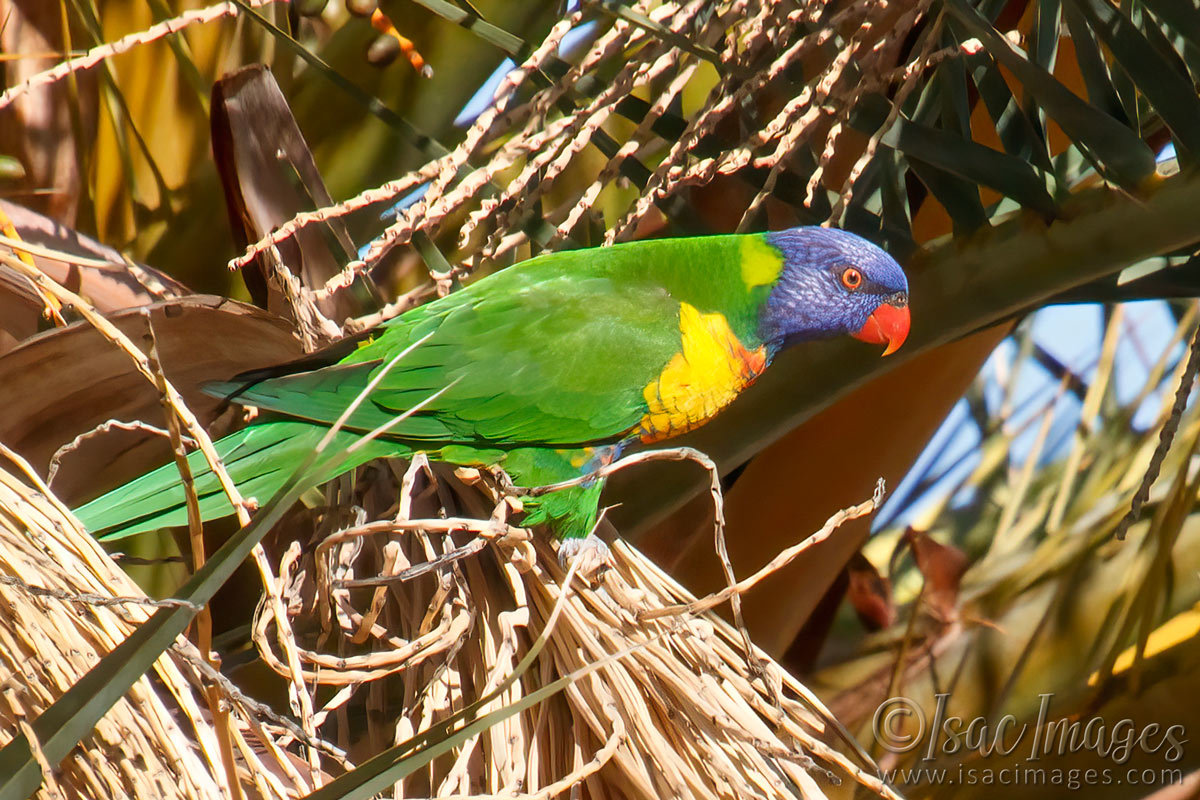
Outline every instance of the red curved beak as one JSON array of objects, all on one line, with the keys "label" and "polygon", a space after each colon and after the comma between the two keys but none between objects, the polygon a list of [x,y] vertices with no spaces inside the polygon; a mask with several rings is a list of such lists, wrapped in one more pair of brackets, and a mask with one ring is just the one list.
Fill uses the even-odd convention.
[{"label": "red curved beak", "polygon": [[872,344],[882,344],[886,346],[883,356],[890,355],[901,347],[909,333],[910,323],[910,313],[907,303],[900,305],[883,303],[872,313],[860,330],[852,335],[856,339]]}]

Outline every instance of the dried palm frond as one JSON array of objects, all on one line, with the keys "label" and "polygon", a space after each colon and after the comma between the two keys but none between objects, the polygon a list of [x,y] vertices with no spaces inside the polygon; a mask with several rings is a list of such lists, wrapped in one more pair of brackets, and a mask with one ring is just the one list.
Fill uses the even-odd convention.
[{"label": "dried palm frond", "polygon": [[[563,693],[502,722],[397,784],[395,796],[480,796],[552,797],[582,783],[591,797],[662,797],[823,796],[831,784],[854,780],[883,797],[895,797],[871,762],[844,733],[811,692],[760,653],[747,654],[740,633],[710,610],[729,593],[700,601],[621,539],[612,544],[610,569],[571,584],[549,543],[505,522],[509,501],[496,494],[497,511],[489,520],[448,516],[462,503],[484,518],[477,490],[417,459],[401,478],[398,502],[386,509],[359,510],[357,519],[324,535],[314,549],[294,543],[282,557],[279,575],[294,641],[322,735],[355,754],[430,731],[501,685],[548,627],[558,605],[561,613],[535,663],[477,715],[515,704],[565,675],[577,674],[595,662],[608,662],[574,681]],[[254,638],[267,663],[282,677],[291,675],[280,643],[274,604],[262,604],[254,626]],[[815,541],[845,520],[874,510],[875,499],[833,517]],[[779,560],[795,556],[812,544],[809,540]]]},{"label": "dried palm frond", "polygon": [[[253,634],[268,665],[288,678],[287,657],[274,654],[285,635],[299,655],[314,702],[331,686],[313,721],[340,746],[312,738],[217,678],[186,641],[180,640],[63,764],[45,766],[44,796],[213,797],[226,778],[218,733],[203,704],[205,687],[223,692],[238,782],[264,797],[296,796],[324,775],[351,766],[342,748],[363,752],[427,731],[507,678],[560,604],[561,616],[536,664],[492,704],[501,708],[592,662],[623,655],[572,684],[565,693],[501,723],[408,779],[403,793],[448,796],[508,792],[508,796],[552,797],[582,782],[597,797],[792,795],[823,798],[825,785],[848,778],[885,797],[896,797],[810,692],[771,662],[757,675],[736,631],[696,599],[630,546],[615,542],[611,567],[590,583],[564,588],[564,572],[551,545],[501,520],[411,519],[411,515],[439,510],[446,493],[420,458],[407,472],[394,519],[336,530],[304,556],[295,542],[280,567],[290,625],[277,630],[277,605],[263,603]],[[26,474],[20,479],[0,470],[0,561],[4,566],[6,692],[0,725],[6,738],[33,730],[26,724],[150,615],[154,606],[53,497],[18,455],[5,453]],[[314,773],[290,747],[299,743],[325,763]],[[844,519],[873,510],[873,501],[832,518],[823,536]],[[455,494],[470,504],[472,490],[446,475]],[[350,721],[350,711],[366,712],[366,731]]]},{"label": "dried palm frond", "polygon": [[[150,600],[43,485],[23,459],[4,448],[5,462],[0,468],[0,620],[0,740],[6,743],[21,733],[36,743],[30,723],[138,626],[146,621],[159,603]],[[142,677],[63,762],[50,764],[42,757],[43,781],[38,797],[112,798],[116,797],[209,798],[221,796],[229,775],[218,744],[219,736],[205,704],[203,663],[195,649],[183,639],[158,660],[153,673]],[[237,753],[231,766],[242,790],[263,798],[285,798],[309,785],[289,754],[276,746],[263,725],[278,727],[278,718],[262,718],[262,709],[223,681],[215,684],[229,713],[228,730]]]},{"label": "dried palm frond", "polygon": [[[421,5],[515,57],[493,104],[451,148],[438,144],[448,125],[426,134],[401,113],[390,122],[425,160],[387,184],[339,205],[297,217],[255,246],[263,253],[301,226],[423,189],[360,262],[306,290],[312,302],[330,299],[396,245],[414,244],[439,291],[449,291],[458,273],[529,250],[631,238],[667,222],[678,232],[752,226],[841,221],[909,248],[949,229],[965,233],[1014,216],[962,254],[956,240],[913,269],[914,291],[932,324],[917,333],[913,345],[945,340],[1147,256],[1193,246],[1197,236],[1190,173],[1150,181],[1165,124],[1185,155],[1198,152],[1193,86],[1176,91],[1194,53],[1193,26],[1182,27],[1180,43],[1156,42],[1147,60],[1132,21],[1102,2],[1001,4],[772,1],[586,3],[526,42],[487,21],[472,6],[423,0]],[[498,686],[506,687],[486,708],[511,708],[563,674],[579,676],[563,694],[517,713],[404,777],[394,794],[561,793],[579,786],[593,796],[824,794],[821,768],[889,796],[868,758],[839,743],[838,729],[805,689],[760,655],[631,548],[616,543],[613,568],[587,587],[566,584],[551,549],[488,514],[502,503],[444,475],[435,481],[417,465],[399,485],[373,466],[351,495],[349,478],[283,525],[275,567],[260,548],[255,553],[267,600],[250,632],[265,661],[287,679],[299,725],[278,720],[262,725],[245,699],[233,701],[234,719],[202,733],[198,701],[175,715],[183,738],[196,734],[215,788],[224,770],[243,765],[261,794],[301,791],[350,762],[316,735],[335,739],[355,760],[429,730]],[[179,28],[222,27],[237,6],[248,29],[271,30],[256,0],[191,11],[108,43],[84,42],[90,51],[10,89],[0,103],[27,100],[94,66],[126,96],[113,116],[131,127],[142,105],[158,109],[164,79],[130,69],[118,83],[106,59],[128,46],[144,54],[171,41],[184,74],[190,61]],[[121,138],[121,203],[97,199],[100,238],[184,250],[193,242],[181,220],[199,221],[206,244],[212,238],[203,204],[176,207],[146,143],[149,170]],[[788,393],[785,408],[730,438],[744,457],[815,406]],[[151,127],[182,176],[196,160],[162,114]],[[833,376],[805,373],[823,403],[868,372],[854,364]],[[503,681],[550,625],[551,607],[562,612],[539,661],[510,684]],[[720,221],[699,220],[705,186],[734,190]],[[1088,97],[1119,99],[1129,113],[1084,102],[1078,80],[1054,65],[1082,63]],[[407,295],[362,321],[377,322],[412,305],[428,290],[406,284]],[[26,536],[30,494],[0,500]],[[248,765],[247,730],[269,756],[266,772]],[[294,95],[347,129],[346,117],[326,111],[327,94]],[[126,203],[163,227],[111,219]],[[593,39],[573,55],[562,44],[588,25]],[[1022,535],[1019,499],[1000,528]],[[66,686],[65,679],[28,707],[34,715]],[[32,727],[14,724],[7,734],[37,745]],[[177,396],[167,404],[186,422],[197,416]],[[1074,60],[1058,47],[1064,23],[1072,33]],[[459,246],[451,264],[432,244],[454,240]],[[103,747],[120,747],[104,740],[86,750],[98,771]],[[1091,193],[1059,219],[1060,203],[1087,190]],[[929,208],[949,212],[944,228],[928,225]],[[27,317],[45,302],[40,290],[22,304]],[[1087,180],[1099,173],[1129,194]],[[369,164],[357,148],[339,157]],[[1113,56],[1101,57],[1092,28]]]}]

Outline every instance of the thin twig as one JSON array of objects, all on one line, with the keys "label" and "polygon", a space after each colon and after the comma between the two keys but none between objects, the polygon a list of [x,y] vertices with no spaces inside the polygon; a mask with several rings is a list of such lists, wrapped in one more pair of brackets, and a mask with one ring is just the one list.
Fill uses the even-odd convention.
[{"label": "thin twig", "polygon": [[[116,430],[121,430],[133,432],[138,431],[169,438],[169,431],[138,420],[128,421],[110,419],[77,436],[72,441],[63,445],[56,450],[50,459],[47,471],[47,483],[52,484],[60,468],[63,457],[80,447],[86,440],[98,435]],[[195,441],[189,437],[182,437],[182,441],[191,447],[195,447]]]},{"label": "thin twig", "polygon": [[175,599],[154,600],[143,597],[102,595],[87,593],[70,592],[54,589],[32,586],[13,576],[0,574],[0,584],[16,587],[34,596],[52,598],[84,605],[104,607],[127,605],[135,605],[154,608],[186,608],[198,612],[201,608],[190,601]]},{"label": "thin twig", "polygon": [[[140,312],[146,326],[148,366],[155,375],[160,403],[167,421],[168,433],[173,457],[184,490],[193,574],[200,571],[206,563],[206,553],[201,512],[192,472],[180,427],[178,416],[171,407],[150,311],[143,307]],[[214,686],[208,685],[202,689],[212,717],[225,772],[226,788],[233,800],[241,800],[243,795],[234,757],[234,746],[228,710],[221,702]],[[196,613],[194,634],[199,651],[215,670],[219,666],[218,657],[212,650],[212,610],[206,606]]]},{"label": "thin twig", "polygon": [[1200,368],[1200,326],[1193,336],[1187,362],[1176,391],[1172,407],[1160,430],[1159,441],[1151,458],[1146,472],[1133,499],[1129,510],[1119,523],[1114,534],[1116,540],[1124,540],[1128,530],[1140,517],[1142,508],[1149,497],[1151,488],[1158,476],[1167,453],[1173,441],[1193,386]]},{"label": "thin twig", "polygon": [[695,614],[710,610],[724,601],[745,593],[766,578],[788,564],[805,551],[824,541],[845,522],[870,514],[882,504],[883,492],[881,479],[873,497],[862,503],[841,510],[831,516],[821,528],[798,543],[777,554],[770,562],[752,575],[733,585],[692,602],[648,611],[641,615],[643,619],[653,619],[681,614]]},{"label": "thin twig", "polygon": [[86,257],[0,234],[0,244],[16,252],[22,252],[52,260],[105,272],[124,272],[125,268],[108,261]]},{"label": "thin twig", "polygon": [[32,726],[24,717],[17,719],[18,726],[22,734],[26,739],[30,750],[41,771],[43,784],[40,788],[50,800],[65,800],[65,795],[57,781],[54,769],[51,765]]},{"label": "thin twig", "polygon": [[344,767],[348,769],[354,766],[349,760],[347,753],[334,745],[318,737],[310,736],[301,726],[291,719],[275,712],[271,707],[245,694],[230,680],[216,669],[191,647],[175,644],[173,650],[197,669],[205,679],[218,686],[225,696],[243,707],[261,719],[268,720],[288,731],[289,734],[310,748],[318,749],[333,757]]},{"label": "thin twig", "polygon": [[[156,24],[145,30],[129,34],[113,42],[100,45],[80,56],[72,57],[9,88],[0,94],[0,109],[5,108],[18,98],[39,88],[50,85],[74,73],[94,67],[111,57],[178,32],[191,25],[205,23],[238,13],[238,8],[233,2],[222,2],[206,8],[192,10]],[[287,0],[246,0],[253,6],[257,7]]]}]

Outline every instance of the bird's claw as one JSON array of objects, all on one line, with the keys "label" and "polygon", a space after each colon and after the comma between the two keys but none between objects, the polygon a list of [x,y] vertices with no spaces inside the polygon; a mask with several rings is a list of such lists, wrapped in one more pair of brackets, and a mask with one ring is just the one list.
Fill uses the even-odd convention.
[{"label": "bird's claw", "polygon": [[568,538],[560,542],[558,550],[559,563],[566,569],[572,561],[583,559],[578,566],[578,572],[582,574],[589,574],[608,564],[611,554],[609,546],[597,534],[593,533],[584,538]]}]

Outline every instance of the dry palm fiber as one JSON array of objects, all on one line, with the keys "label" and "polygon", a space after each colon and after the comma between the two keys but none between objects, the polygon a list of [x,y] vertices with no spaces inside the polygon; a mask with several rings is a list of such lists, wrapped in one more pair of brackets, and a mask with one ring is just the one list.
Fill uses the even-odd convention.
[{"label": "dry palm fiber", "polygon": [[[294,543],[282,557],[280,580],[307,687],[330,687],[313,693],[320,734],[351,752],[355,760],[428,729],[502,683],[547,626],[557,604],[561,612],[536,663],[481,714],[509,704],[589,664],[621,654],[550,700],[512,717],[401,783],[394,797],[460,796],[553,797],[579,785],[589,797],[823,797],[830,786],[848,779],[884,796],[894,796],[876,777],[874,766],[840,738],[829,717],[806,689],[773,663],[764,663],[767,680],[756,679],[736,629],[709,611],[716,601],[681,609],[696,599],[630,546],[617,539],[612,546],[611,568],[564,589],[564,571],[549,543],[505,522],[509,502],[501,498],[489,520],[477,489],[419,459],[402,474],[398,504],[357,514],[357,520],[325,535],[313,549]],[[262,604],[254,629],[261,654],[280,675],[288,675],[270,605]],[[377,473],[360,501],[395,499]],[[871,501],[834,517],[823,533],[875,506]]]},{"label": "dry palm fiber", "polygon": [[[625,651],[625,656],[579,680],[565,694],[511,719],[410,780],[401,796],[490,794],[552,796],[581,783],[593,797],[823,795],[831,780],[851,778],[888,797],[878,780],[841,746],[820,709],[807,703],[808,692],[775,665],[767,666],[770,682],[784,699],[776,706],[772,690],[752,676],[735,629],[709,614],[646,614],[695,599],[619,539],[613,546],[613,569],[563,592],[564,573],[550,545],[495,518],[487,521],[440,519],[363,523],[334,533],[303,558],[297,543],[284,556],[283,575],[289,610],[300,621],[324,592],[305,592],[304,563],[326,562],[309,573],[327,585],[336,625],[328,634],[312,629],[308,638],[327,642],[320,651],[299,643],[309,687],[339,686],[316,717],[319,723],[365,700],[371,733],[388,733],[380,745],[429,727],[505,677],[561,602],[561,616],[540,659],[502,699],[505,704],[595,660]],[[5,701],[0,723],[8,738],[24,719],[34,717],[151,612],[135,586],[47,493],[0,471],[0,532],[5,579],[0,590],[9,610],[4,627]],[[195,666],[183,648],[160,660],[154,681],[143,678],[69,760],[53,769],[44,783],[43,796],[218,797],[222,763],[199,691]],[[253,712],[234,701],[239,781],[262,796],[298,796],[306,783],[279,746],[295,740],[285,731],[267,744]],[[408,471],[396,517],[407,517],[438,497],[471,499],[472,490],[420,480],[423,463]],[[344,586],[377,556],[385,566],[365,581],[420,568],[453,548],[445,531],[476,531],[436,570],[384,587]],[[269,663],[287,671],[272,655],[269,612],[259,618],[256,637]],[[105,598],[133,598],[130,602],[105,603]],[[368,600],[363,612],[353,600]]]},{"label": "dry palm fiber", "polygon": [[[6,459],[0,461],[0,604],[0,743],[23,731],[33,741],[29,723],[154,611],[141,591],[53,497],[24,463],[5,449]],[[201,691],[194,650],[184,641],[158,661],[153,676],[144,676],[60,765],[44,765],[43,785],[36,797],[101,798],[221,798],[226,772]],[[265,742],[259,720],[252,720],[238,698],[226,698],[232,713],[238,782],[253,796],[266,798],[295,796],[295,788],[305,786],[287,754]]]}]

